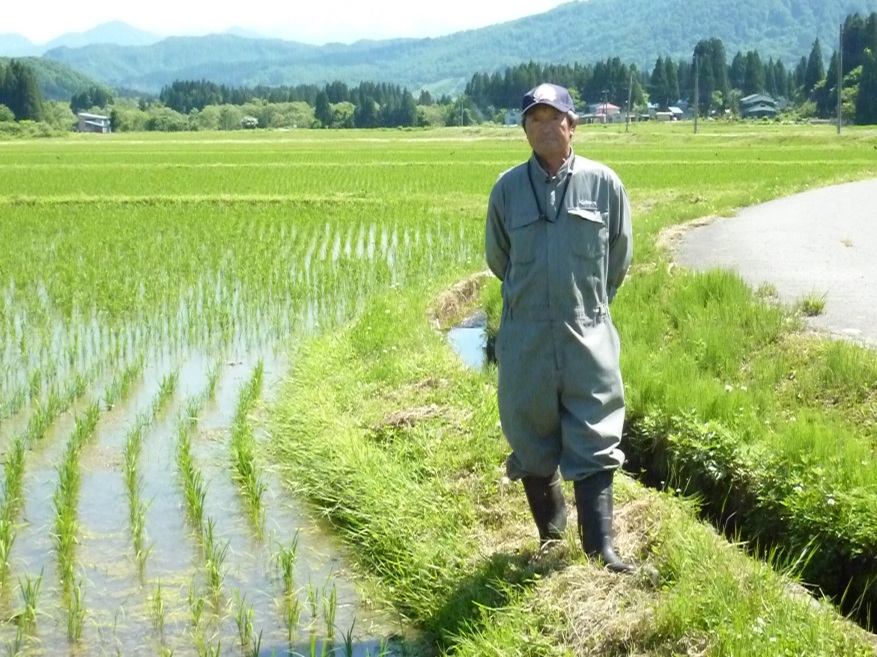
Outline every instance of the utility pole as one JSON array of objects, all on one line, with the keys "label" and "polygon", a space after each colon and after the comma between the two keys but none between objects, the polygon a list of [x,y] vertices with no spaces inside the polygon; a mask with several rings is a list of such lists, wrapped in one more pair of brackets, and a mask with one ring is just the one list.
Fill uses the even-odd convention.
[{"label": "utility pole", "polygon": [[837,62],[837,134],[840,135],[842,127],[842,101],[843,79],[843,25],[841,23],[839,33],[839,42]]},{"label": "utility pole", "polygon": [[633,83],[634,75],[632,70],[630,74],[629,88],[629,92],[627,108],[626,128],[625,132],[629,132],[630,118],[632,99],[632,95]]},{"label": "utility pole", "polygon": [[695,54],[695,81],[694,104],[694,134],[698,134],[699,101],[699,56]]}]

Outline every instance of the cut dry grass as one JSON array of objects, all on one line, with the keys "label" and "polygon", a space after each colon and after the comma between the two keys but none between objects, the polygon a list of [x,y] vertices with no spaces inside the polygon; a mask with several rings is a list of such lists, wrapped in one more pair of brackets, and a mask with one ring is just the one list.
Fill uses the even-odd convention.
[{"label": "cut dry grass", "polygon": [[429,310],[430,318],[436,327],[445,330],[462,320],[472,309],[479,299],[481,288],[493,275],[488,271],[484,271],[470,276],[455,284],[448,289],[439,294]]}]

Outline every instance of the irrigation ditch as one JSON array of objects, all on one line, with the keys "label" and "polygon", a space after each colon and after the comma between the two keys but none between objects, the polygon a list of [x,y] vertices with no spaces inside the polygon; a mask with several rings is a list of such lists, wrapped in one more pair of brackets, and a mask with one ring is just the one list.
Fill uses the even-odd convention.
[{"label": "irrigation ditch", "polygon": [[[622,469],[644,486],[697,500],[699,516],[713,525],[729,541],[742,545],[747,552],[796,577],[812,596],[829,598],[845,615],[869,632],[877,631],[877,622],[872,613],[877,607],[877,535],[869,527],[857,527],[849,521],[859,513],[867,513],[867,500],[841,494],[825,497],[824,504],[829,513],[822,516],[795,513],[786,500],[807,494],[807,484],[798,473],[791,473],[788,465],[767,450],[746,449],[734,434],[718,423],[699,421],[694,412],[686,416],[644,414],[628,409],[621,447],[627,457]],[[479,289],[489,277],[481,276],[468,279],[448,292],[459,297],[455,303],[444,299],[438,305],[450,309],[443,324],[449,344],[465,365],[477,370],[496,360],[491,348],[496,336],[488,324],[487,311],[479,307]],[[808,474],[818,479],[818,468]]]}]

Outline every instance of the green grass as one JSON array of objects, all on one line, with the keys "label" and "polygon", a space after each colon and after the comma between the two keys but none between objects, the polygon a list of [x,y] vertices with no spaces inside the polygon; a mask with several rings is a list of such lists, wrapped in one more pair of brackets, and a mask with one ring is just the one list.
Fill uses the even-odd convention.
[{"label": "green grass", "polygon": [[799,304],[800,309],[803,314],[811,317],[820,315],[824,311],[827,297],[827,293],[822,294],[820,295],[814,292],[803,297]]},{"label": "green grass", "polygon": [[[626,557],[651,565],[658,573],[658,590],[645,578],[619,578],[587,563],[573,540],[547,561],[533,557],[538,546],[521,491],[501,483],[506,446],[497,426],[494,373],[466,373],[427,323],[426,304],[417,292],[389,294],[372,300],[361,316],[338,334],[313,340],[299,352],[296,368],[276,410],[277,455],[300,491],[321,508],[355,548],[362,567],[378,576],[388,598],[446,654],[514,654],[523,644],[536,655],[587,654],[672,654],[685,644],[713,655],[865,655],[869,650],[827,607],[811,608],[808,598],[788,596],[789,580],[743,555],[696,521],[688,505],[621,480],[618,485],[619,507],[638,514],[625,529],[637,535]],[[604,620],[590,640],[575,633],[582,608]],[[587,601],[623,598],[624,622],[610,623],[613,611]],[[754,627],[760,617],[771,626],[763,642],[734,629]],[[415,411],[427,403],[438,411],[421,417]],[[788,652],[771,652],[770,635]],[[407,414],[412,423],[398,423],[396,413]],[[393,349],[383,349],[391,334]],[[575,571],[572,583],[562,583]]]}]

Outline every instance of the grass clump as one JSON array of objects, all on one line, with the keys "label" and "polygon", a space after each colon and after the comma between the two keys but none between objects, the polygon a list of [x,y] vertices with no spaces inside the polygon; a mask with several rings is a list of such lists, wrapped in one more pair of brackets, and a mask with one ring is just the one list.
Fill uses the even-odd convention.
[{"label": "grass clump", "polygon": [[800,301],[798,305],[799,309],[805,316],[814,317],[822,314],[825,308],[827,296],[827,293],[819,294],[812,292],[812,293],[805,295]]}]

